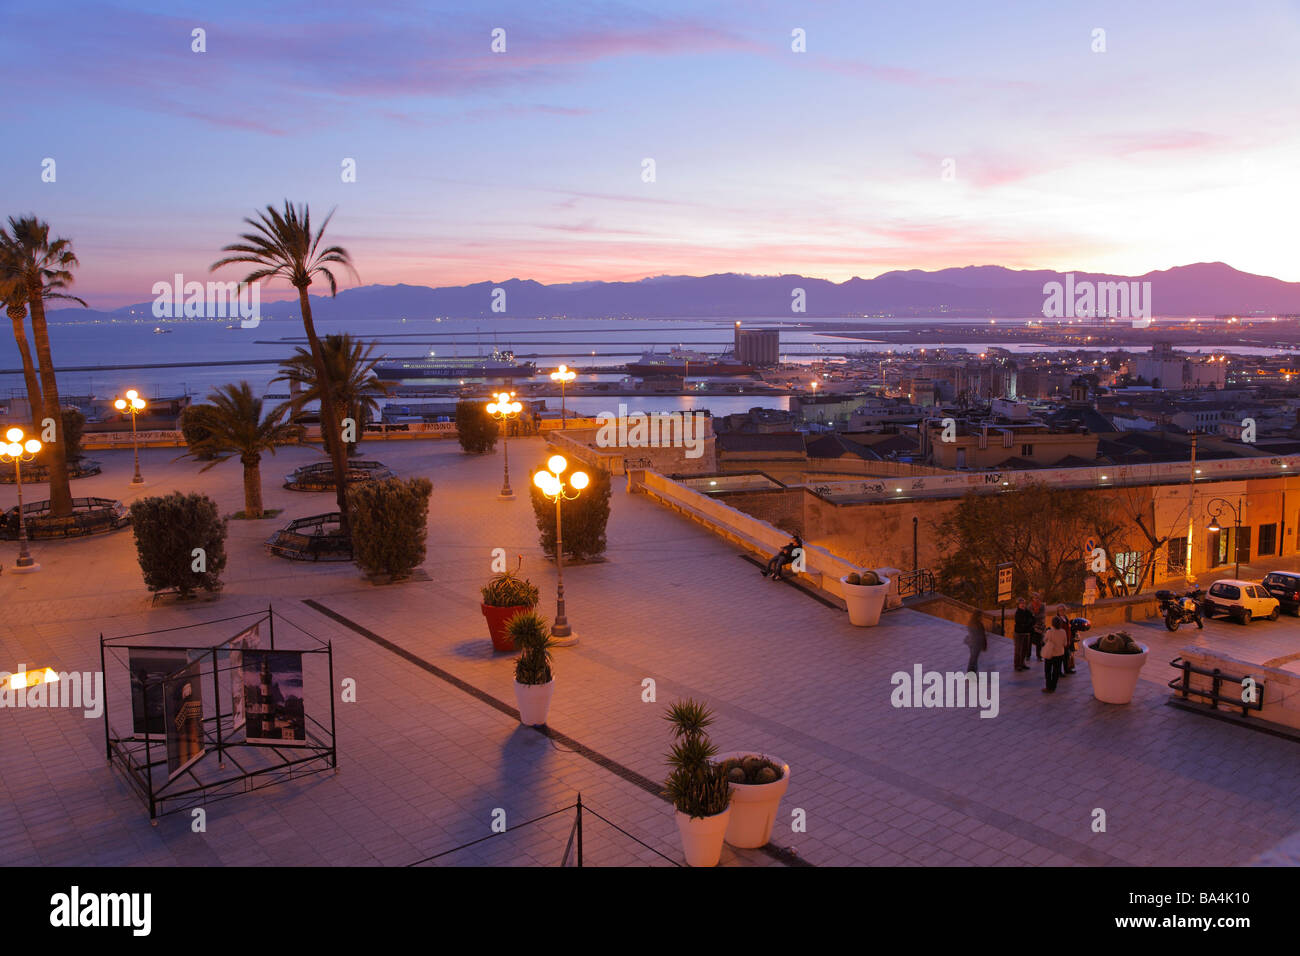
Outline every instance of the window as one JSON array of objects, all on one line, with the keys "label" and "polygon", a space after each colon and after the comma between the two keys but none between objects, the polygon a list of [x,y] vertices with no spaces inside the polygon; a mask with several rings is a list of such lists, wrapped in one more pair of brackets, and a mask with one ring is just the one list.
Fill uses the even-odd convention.
[{"label": "window", "polygon": [[1031,444],[1023,444],[1021,447],[1021,457],[1032,457],[1034,450],[1034,446]]},{"label": "window", "polygon": [[1259,526],[1258,556],[1275,555],[1277,548],[1277,525],[1274,523]]},{"label": "window", "polygon": [[1223,565],[1226,552],[1223,530],[1213,531],[1206,531],[1206,557],[1207,567],[1215,567]]},{"label": "window", "polygon": [[1218,583],[1212,586],[1209,593],[1215,597],[1221,597],[1231,599],[1236,599],[1240,597],[1240,589],[1232,585]]},{"label": "window", "polygon": [[1141,556],[1139,552],[1119,552],[1114,556],[1115,566],[1128,588],[1135,589],[1141,579],[1143,572],[1141,561]]},{"label": "window", "polygon": [[1240,527],[1237,531],[1239,532],[1236,544],[1236,561],[1240,563],[1249,563],[1251,555],[1251,528],[1247,527]]},{"label": "window", "polygon": [[1167,544],[1168,549],[1167,553],[1166,574],[1172,574],[1183,573],[1187,558],[1187,537],[1171,538]]}]

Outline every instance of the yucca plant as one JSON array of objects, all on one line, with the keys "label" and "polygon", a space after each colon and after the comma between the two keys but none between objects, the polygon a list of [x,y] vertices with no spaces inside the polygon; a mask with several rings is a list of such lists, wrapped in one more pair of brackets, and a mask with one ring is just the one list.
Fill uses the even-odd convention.
[{"label": "yucca plant", "polygon": [[550,622],[542,616],[534,612],[521,612],[511,618],[507,625],[507,631],[520,653],[516,661],[515,679],[521,685],[539,685],[548,683],[553,679],[550,649],[555,646],[550,634]]},{"label": "yucca plant", "polygon": [[481,590],[483,604],[492,607],[518,607],[523,606],[532,607],[536,605],[539,599],[539,589],[528,580],[517,575],[516,571],[506,571],[496,575]]},{"label": "yucca plant", "polygon": [[678,811],[694,818],[715,816],[724,812],[730,804],[731,792],[725,773],[711,761],[718,752],[705,730],[713,722],[712,714],[704,704],[690,699],[674,702],[664,716],[673,726],[674,742],[666,758],[671,769],[665,784],[665,793]]}]

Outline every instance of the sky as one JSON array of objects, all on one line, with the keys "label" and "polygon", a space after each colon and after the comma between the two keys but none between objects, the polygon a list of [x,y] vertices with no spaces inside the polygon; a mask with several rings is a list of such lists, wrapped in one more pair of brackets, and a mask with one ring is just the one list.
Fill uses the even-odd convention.
[{"label": "sky", "polygon": [[[154,282],[200,279],[255,210],[287,200],[309,203],[315,219],[336,208],[328,236],[351,251],[361,284],[453,285],[521,278],[549,282],[637,279],[659,274],[796,273],[833,279],[976,264],[1138,274],[1193,262],[1222,261],[1245,271],[1300,281],[1296,223],[1300,218],[1300,2],[996,2],[658,2],[432,4],[368,2],[60,3],[58,9],[1,1],[0,77],[9,91],[0,166],[0,215],[37,214],[72,241],[81,261],[75,290],[100,309],[149,300]],[[504,30],[505,52],[493,52],[493,30]],[[342,181],[346,160],[355,162],[355,182]],[[205,52],[195,52],[193,30],[203,29]]]}]

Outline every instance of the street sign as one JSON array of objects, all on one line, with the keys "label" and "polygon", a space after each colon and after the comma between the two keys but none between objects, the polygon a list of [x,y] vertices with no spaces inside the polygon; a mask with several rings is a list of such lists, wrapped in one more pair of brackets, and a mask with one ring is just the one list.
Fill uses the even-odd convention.
[{"label": "street sign", "polygon": [[1013,564],[1008,562],[997,565],[997,599],[999,604],[1010,600],[1012,593],[1012,578]]},{"label": "street sign", "polygon": [[1090,575],[1085,578],[1085,585],[1082,603],[1085,605],[1090,605],[1096,602],[1099,594],[1096,576]]}]

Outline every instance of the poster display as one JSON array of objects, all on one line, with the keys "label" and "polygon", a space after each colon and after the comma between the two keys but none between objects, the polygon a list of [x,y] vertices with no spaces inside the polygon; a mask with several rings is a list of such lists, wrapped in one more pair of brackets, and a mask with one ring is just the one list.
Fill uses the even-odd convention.
[{"label": "poster display", "polygon": [[284,746],[306,746],[305,713],[303,699],[303,679],[302,656],[300,652],[247,649],[242,652],[243,680],[246,717],[245,743]]},{"label": "poster display", "polygon": [[204,746],[202,689],[200,665],[196,660],[163,682],[164,710],[166,722],[166,745],[169,779],[174,778],[202,757],[205,752]]},{"label": "poster display", "polygon": [[164,680],[185,668],[188,662],[188,656],[185,650],[133,648],[128,651],[128,665],[130,676],[134,734],[161,740],[166,736],[166,719],[164,701]]},{"label": "poster display", "polygon": [[238,730],[245,725],[245,690],[243,676],[243,650],[260,647],[260,623],[253,625],[230,640],[230,664],[232,703],[232,732]]}]

